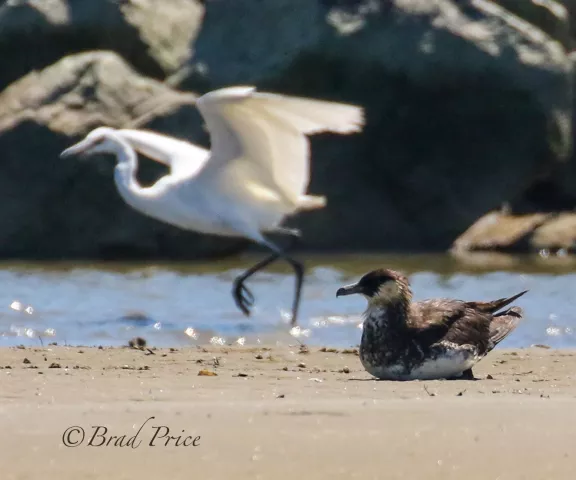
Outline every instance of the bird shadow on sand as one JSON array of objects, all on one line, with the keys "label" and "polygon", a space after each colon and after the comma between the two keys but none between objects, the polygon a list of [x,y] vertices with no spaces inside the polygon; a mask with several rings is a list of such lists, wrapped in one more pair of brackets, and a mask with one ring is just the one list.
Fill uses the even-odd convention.
[{"label": "bird shadow on sand", "polygon": [[472,378],[454,377],[452,378],[448,378],[429,380],[422,380],[418,379],[412,380],[390,380],[374,378],[351,378],[346,381],[352,381],[368,382],[372,381],[373,382],[397,382],[401,383],[408,382],[413,382],[436,381],[478,381],[482,379],[476,377]]}]

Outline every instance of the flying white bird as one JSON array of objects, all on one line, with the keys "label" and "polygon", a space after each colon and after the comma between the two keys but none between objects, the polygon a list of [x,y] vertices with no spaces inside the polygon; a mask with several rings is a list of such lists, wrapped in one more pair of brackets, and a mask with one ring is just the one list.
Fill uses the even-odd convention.
[{"label": "flying white bird", "polygon": [[[146,215],[183,229],[216,235],[248,238],[268,248],[273,253],[235,279],[232,293],[237,306],[248,317],[255,298],[244,283],[250,276],[279,258],[285,259],[293,268],[296,278],[296,287],[292,310],[291,324],[296,325],[304,273],[304,266],[285,253],[300,236],[300,231],[280,227],[284,218],[299,211],[322,208],[327,204],[324,197],[306,195],[309,179],[309,143],[305,135],[328,131],[343,134],[361,131],[364,123],[364,110],[358,106],[258,92],[254,87],[230,87],[208,93],[197,99],[196,104],[205,121],[211,137],[211,151],[181,140],[148,131],[100,127],[89,133],[86,138],[62,152],[61,157],[79,154],[112,153],[117,157],[114,179],[120,194],[128,205]],[[149,187],[143,188],[136,182],[137,152],[168,166],[171,172]],[[289,246],[282,249],[263,235],[275,233],[286,235],[291,239]]]}]

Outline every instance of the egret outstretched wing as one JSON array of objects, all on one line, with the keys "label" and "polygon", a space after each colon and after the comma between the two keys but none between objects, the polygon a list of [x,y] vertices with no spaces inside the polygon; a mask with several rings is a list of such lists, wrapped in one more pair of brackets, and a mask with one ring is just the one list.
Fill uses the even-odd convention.
[{"label": "egret outstretched wing", "polygon": [[197,100],[197,106],[205,120],[211,136],[211,157],[204,170],[233,169],[237,177],[258,183],[276,192],[291,206],[297,206],[309,183],[309,143],[305,135],[327,131],[344,134],[360,131],[363,124],[363,110],[359,107],[323,101],[256,92],[255,87],[231,87],[208,93]]}]

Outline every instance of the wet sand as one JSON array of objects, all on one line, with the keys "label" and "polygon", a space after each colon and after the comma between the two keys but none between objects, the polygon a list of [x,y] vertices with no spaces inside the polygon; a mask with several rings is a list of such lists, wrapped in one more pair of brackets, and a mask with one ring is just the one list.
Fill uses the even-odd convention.
[{"label": "wet sand", "polygon": [[[51,346],[43,348],[0,348],[0,462],[3,479],[114,480],[133,478],[190,479],[394,479],[573,479],[576,466],[576,352],[538,348],[494,351],[475,368],[476,381],[378,382],[364,372],[355,351],[321,351],[316,346],[304,353],[297,347],[252,348],[248,347],[198,347],[144,351],[127,348],[92,348]],[[217,376],[198,375],[203,370]]]}]

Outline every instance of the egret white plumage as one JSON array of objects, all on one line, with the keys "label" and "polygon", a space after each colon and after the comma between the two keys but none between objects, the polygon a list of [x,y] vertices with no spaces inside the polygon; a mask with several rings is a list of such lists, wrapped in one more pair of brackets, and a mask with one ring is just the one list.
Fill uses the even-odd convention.
[{"label": "egret white plumage", "polygon": [[[276,233],[286,235],[291,239],[290,246],[301,236],[299,231],[280,227],[284,218],[297,212],[321,208],[326,205],[325,197],[306,195],[309,179],[309,144],[306,135],[323,132],[346,134],[360,131],[364,123],[363,108],[351,105],[259,92],[253,87],[230,87],[210,92],[197,99],[196,104],[206,123],[211,139],[211,151],[187,142],[149,131],[99,127],[88,134],[86,138],[62,152],[61,157],[77,154],[112,153],[117,157],[114,179],[120,194],[127,204],[145,215],[187,230],[216,235],[248,238],[266,247],[273,253],[234,279],[233,297],[240,310],[248,317],[255,298],[244,283],[250,276],[281,257],[293,267],[296,278],[291,324],[296,325],[304,273],[304,265],[287,254],[287,248],[281,248],[264,235]],[[137,152],[169,166],[171,172],[149,187],[141,187],[136,180]]]}]

